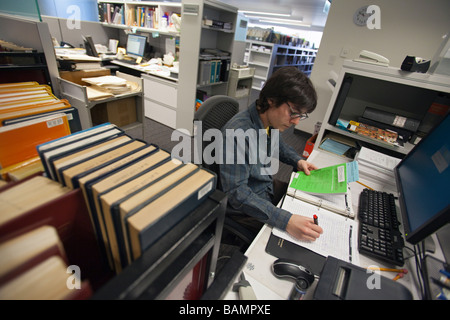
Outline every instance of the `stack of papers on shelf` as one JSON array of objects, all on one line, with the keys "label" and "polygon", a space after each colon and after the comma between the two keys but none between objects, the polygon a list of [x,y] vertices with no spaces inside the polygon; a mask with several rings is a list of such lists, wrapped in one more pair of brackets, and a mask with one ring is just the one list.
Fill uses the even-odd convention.
[{"label": "stack of papers on shelf", "polygon": [[326,135],[321,142],[319,148],[328,152],[339,155],[344,157],[353,158],[356,148],[356,144],[354,140],[347,137],[336,134],[330,132],[326,134]]},{"label": "stack of papers on shelf", "polygon": [[360,151],[355,158],[358,161],[360,169],[360,175],[365,178],[371,179],[382,183],[386,185],[395,189],[396,185],[395,183],[394,168],[401,160],[397,158],[381,153],[365,147],[362,147]]},{"label": "stack of papers on shelf", "polygon": [[86,54],[86,50],[81,48],[55,48],[55,54],[58,60],[59,59],[64,60],[85,61],[83,62],[92,61],[96,61],[100,62],[102,58],[90,56]]},{"label": "stack of papers on shelf", "polygon": [[135,92],[141,90],[138,84],[116,76],[99,76],[101,77],[82,78],[81,80],[91,85],[90,87],[87,87],[87,93],[89,100],[94,100],[103,99],[115,95]]}]

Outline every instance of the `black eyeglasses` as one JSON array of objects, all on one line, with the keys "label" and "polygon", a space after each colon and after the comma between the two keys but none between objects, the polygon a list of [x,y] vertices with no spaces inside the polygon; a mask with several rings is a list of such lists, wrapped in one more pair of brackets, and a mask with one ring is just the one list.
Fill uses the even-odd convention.
[{"label": "black eyeglasses", "polygon": [[289,103],[287,101],[286,103],[290,110],[290,117],[291,119],[295,119],[299,118],[301,120],[307,119],[308,118],[308,114],[306,113],[299,113],[292,109]]}]

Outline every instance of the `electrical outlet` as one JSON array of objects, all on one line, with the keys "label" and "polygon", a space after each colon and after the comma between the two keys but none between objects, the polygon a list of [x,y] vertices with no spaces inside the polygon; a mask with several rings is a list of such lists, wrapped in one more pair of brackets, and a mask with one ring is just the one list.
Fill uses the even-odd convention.
[{"label": "electrical outlet", "polygon": [[344,46],[341,51],[340,53],[340,57],[344,58],[348,58],[348,57],[350,53],[350,47]]}]

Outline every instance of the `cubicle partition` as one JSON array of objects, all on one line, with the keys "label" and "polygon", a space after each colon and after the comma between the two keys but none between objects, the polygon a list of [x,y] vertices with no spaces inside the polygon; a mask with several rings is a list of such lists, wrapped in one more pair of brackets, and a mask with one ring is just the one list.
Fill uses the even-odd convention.
[{"label": "cubicle partition", "polygon": [[0,14],[0,30],[2,30],[2,40],[12,42],[20,46],[32,48],[38,52],[44,53],[49,75],[54,92],[55,95],[59,96],[59,89],[57,85],[58,69],[56,58],[49,28],[48,23],[35,20],[27,19],[8,15]]},{"label": "cubicle partition", "polygon": [[62,41],[70,44],[76,47],[84,47],[82,36],[89,35],[91,36],[95,44],[99,44],[108,45],[109,38],[119,40],[122,30],[115,28],[107,28],[97,22],[87,21],[80,21],[74,22],[73,20],[43,15],[41,20],[49,25],[51,36],[55,38],[59,43]]}]

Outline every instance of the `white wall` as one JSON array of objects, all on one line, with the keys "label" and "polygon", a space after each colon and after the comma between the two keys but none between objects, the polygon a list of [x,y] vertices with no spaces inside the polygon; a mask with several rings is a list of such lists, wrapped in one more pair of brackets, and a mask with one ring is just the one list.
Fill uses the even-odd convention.
[{"label": "white wall", "polygon": [[[317,121],[322,121],[330,100],[332,93],[326,82],[329,78],[329,73],[333,71],[338,74],[345,58],[339,57],[344,46],[349,49],[346,60],[358,57],[360,51],[364,49],[378,53],[390,59],[390,66],[400,68],[402,62],[406,55],[412,55],[428,59],[432,58],[442,41],[442,36],[450,31],[450,21],[449,17],[450,5],[450,0],[369,0],[333,0],[316,60],[311,75],[311,79],[315,86],[319,97],[317,107],[308,120],[303,121],[296,127],[300,130],[310,133],[314,133],[314,126]],[[353,24],[353,14],[359,7],[371,4],[380,6],[381,30],[371,30],[365,26],[361,27]]]}]

